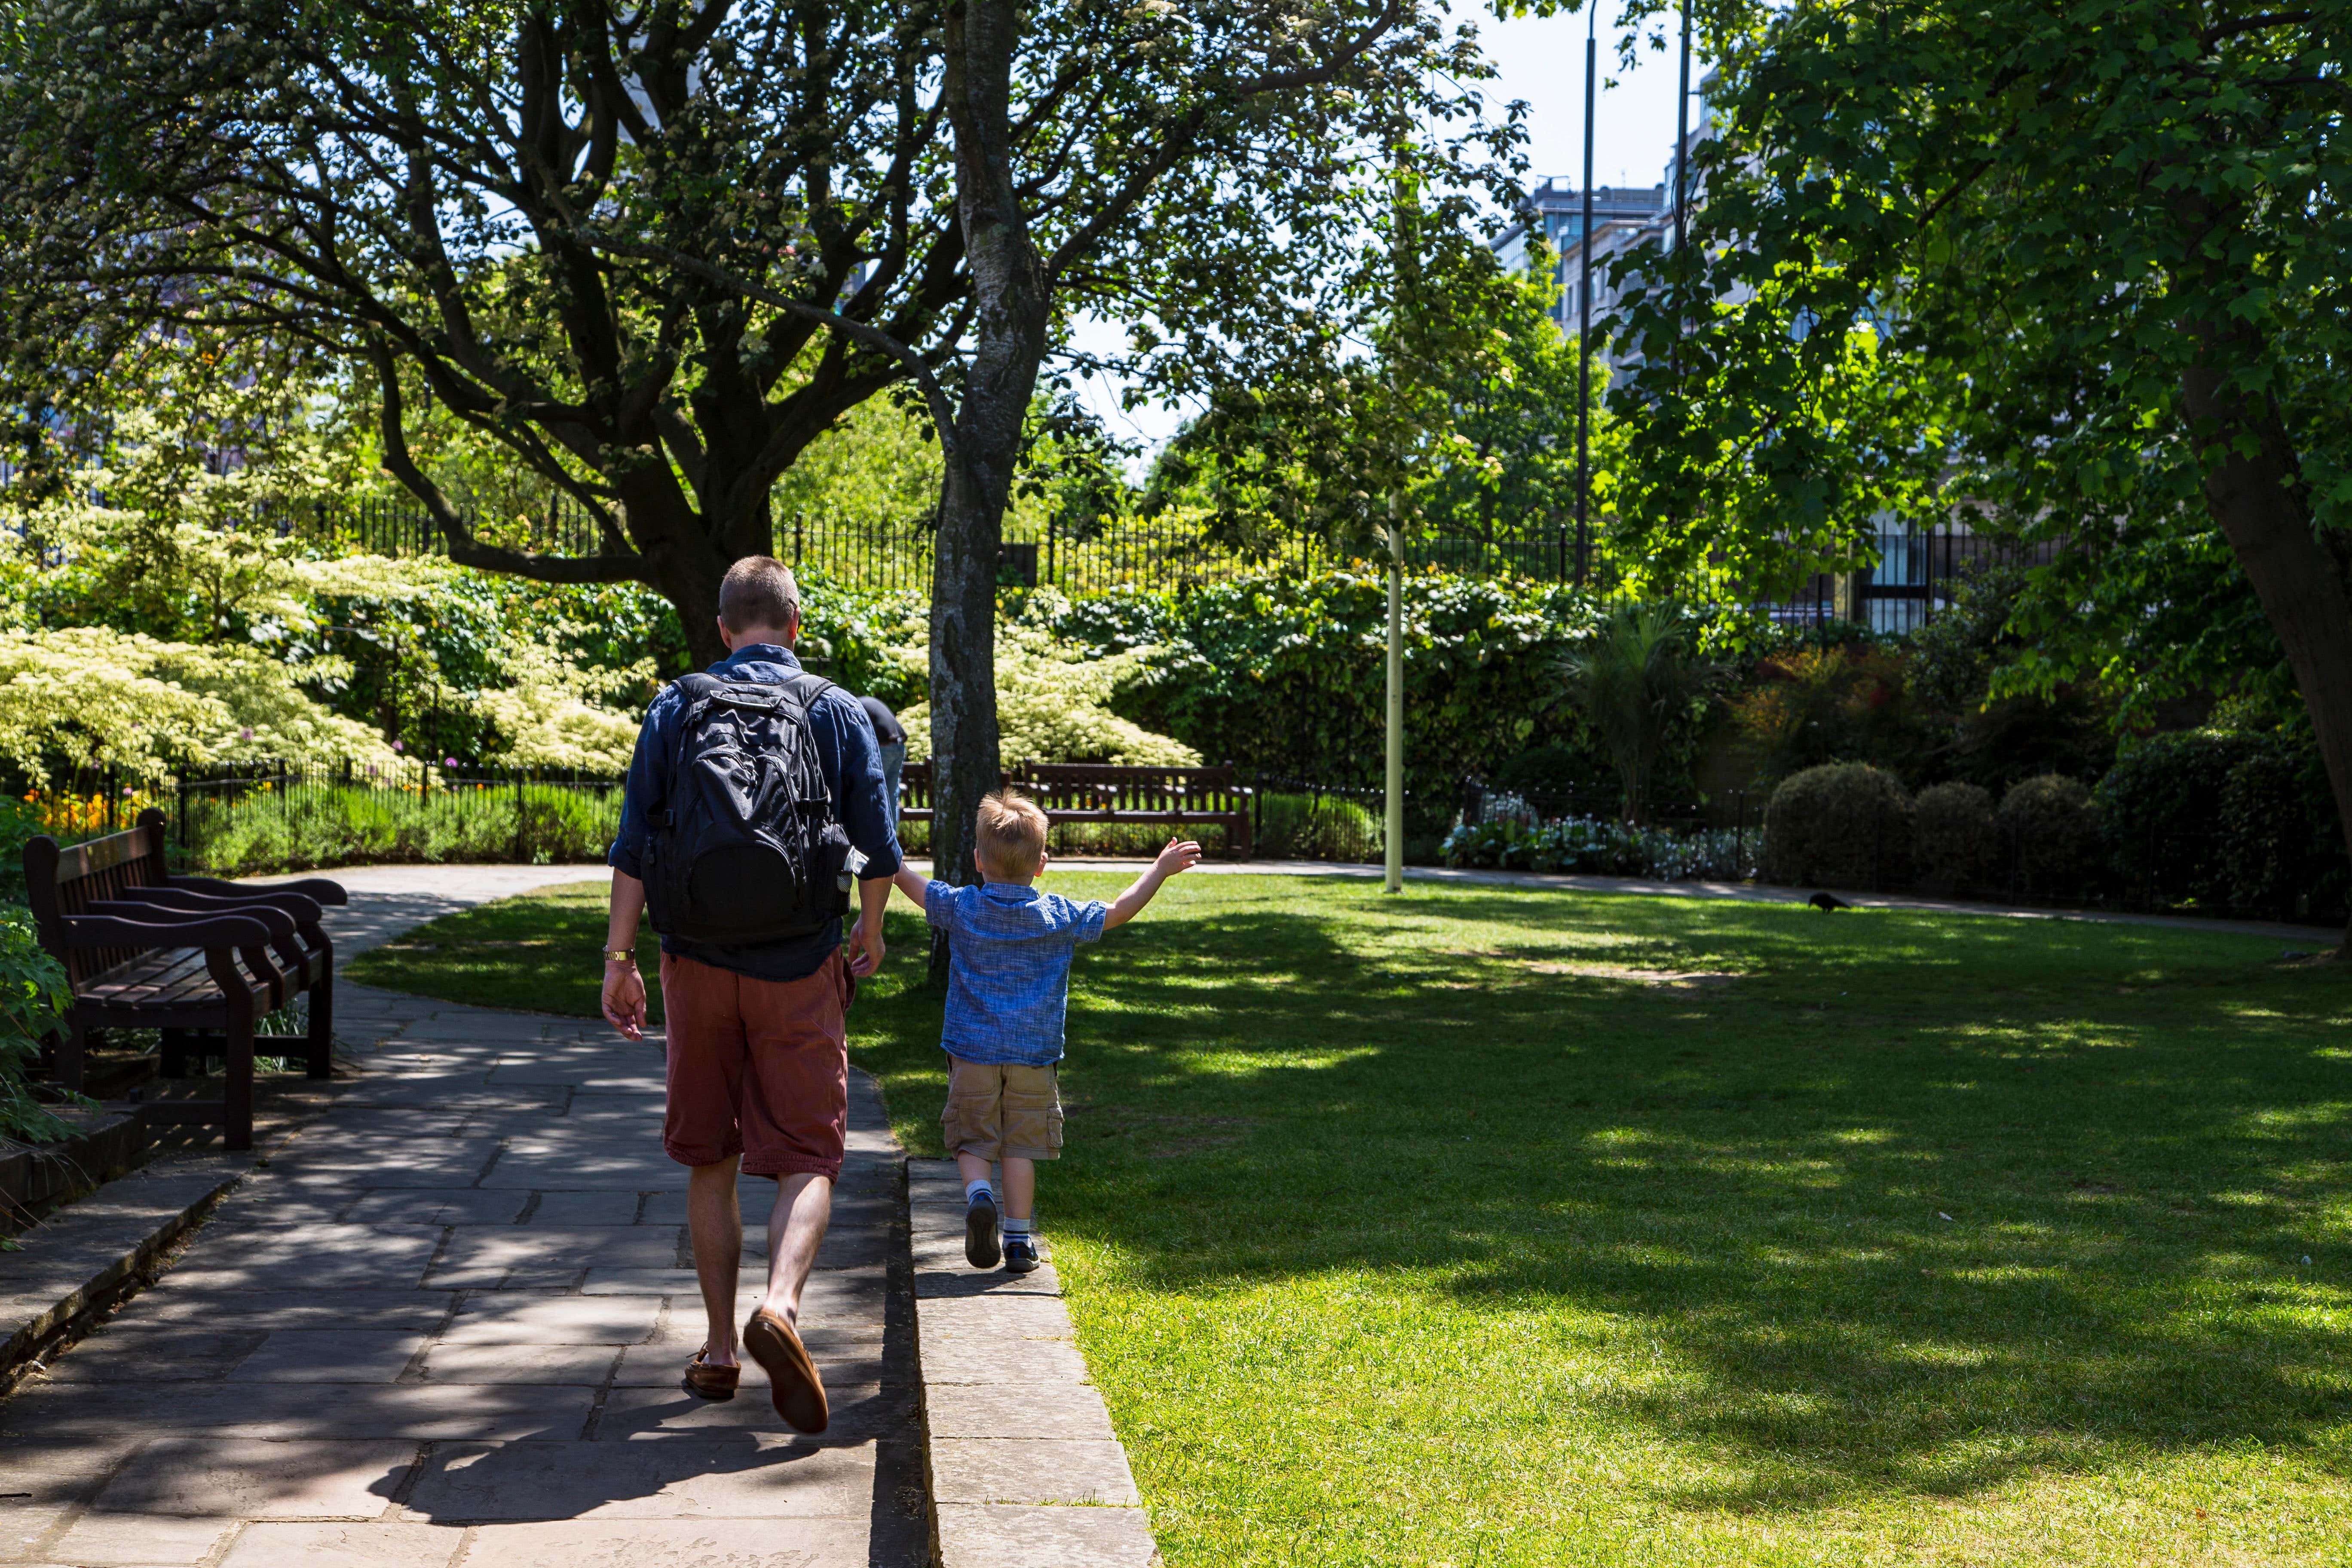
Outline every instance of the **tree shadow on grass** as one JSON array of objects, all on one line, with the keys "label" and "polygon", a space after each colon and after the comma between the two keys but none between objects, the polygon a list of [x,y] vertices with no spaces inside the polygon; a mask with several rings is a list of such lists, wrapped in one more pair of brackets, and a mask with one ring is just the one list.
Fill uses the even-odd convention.
[{"label": "tree shadow on grass", "polygon": [[[1231,900],[1137,928],[1083,963],[1072,1010],[1070,1157],[1048,1183],[1064,1222],[1116,1245],[1123,1275],[1157,1290],[1214,1293],[1366,1268],[1471,1312],[1549,1312],[1665,1352],[1672,1378],[1616,1378],[1568,1397],[1731,1460],[1739,1477],[1663,1494],[1690,1508],[1801,1509],[1884,1489],[1964,1495],[2032,1471],[2098,1464],[2104,1455],[2241,1444],[2302,1448],[2339,1475],[2343,1458],[2320,1438],[2352,1409],[2329,1215],[2347,1196],[2345,1135],[2352,1107],[2327,1048],[2348,991],[2341,975],[2265,972],[2261,944],[2123,928],[1911,917],[1827,920],[1766,907],[1460,896],[1323,914],[1282,900]],[[1743,978],[1701,992],[1530,967],[1567,957],[1631,967],[1724,969]],[[936,1026],[937,1000],[899,1000],[915,1021],[885,1029],[917,1038]]]}]

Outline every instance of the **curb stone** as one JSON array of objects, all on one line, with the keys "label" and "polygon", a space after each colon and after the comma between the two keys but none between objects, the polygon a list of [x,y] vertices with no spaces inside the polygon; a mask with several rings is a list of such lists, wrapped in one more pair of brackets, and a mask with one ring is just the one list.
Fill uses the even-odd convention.
[{"label": "curb stone", "polygon": [[1051,1258],[1027,1277],[972,1270],[964,1260],[963,1187],[953,1161],[908,1160],[907,1172],[922,1409],[937,1568],[1153,1568],[1161,1562],[1128,1460],[1099,1394],[1087,1380]]},{"label": "curb stone", "polygon": [[192,1160],[161,1162],[106,1184],[96,1195],[64,1209],[22,1240],[25,1249],[11,1265],[13,1292],[0,1305],[0,1380],[12,1379],[46,1342],[122,1285],[135,1279],[243,1181],[251,1167],[249,1158],[199,1157]]}]

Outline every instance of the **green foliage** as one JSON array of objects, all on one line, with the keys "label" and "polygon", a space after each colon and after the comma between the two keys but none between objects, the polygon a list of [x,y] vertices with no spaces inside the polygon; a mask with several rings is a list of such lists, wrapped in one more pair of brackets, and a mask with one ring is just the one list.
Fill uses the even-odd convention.
[{"label": "green foliage", "polygon": [[2001,835],[1991,795],[1979,785],[1952,780],[1923,789],[1913,798],[1911,844],[1914,865],[1924,888],[1940,893],[1974,891],[1992,886],[2001,868]]},{"label": "green foliage", "polygon": [[[1380,784],[1386,616],[1385,585],[1375,572],[1338,571],[1301,580],[1274,575],[1199,589],[1144,615],[1129,601],[1117,614],[1077,610],[1064,625],[1091,616],[1096,628],[1119,636],[1149,625],[1157,647],[1119,704],[1136,721],[1192,745],[1209,760],[1331,785],[1372,789]],[[1443,833],[1465,772],[1487,775],[1538,738],[1554,691],[1546,659],[1567,651],[1593,622],[1587,600],[1560,588],[1415,572],[1405,581],[1406,767],[1413,834]]]},{"label": "green foliage", "polygon": [[1753,666],[1753,684],[1731,700],[1732,721],[1764,778],[1779,778],[1833,762],[1867,761],[1895,771],[1910,773],[1918,767],[1927,741],[1906,698],[1906,663],[1899,650],[1862,644],[1802,647],[1769,656]]},{"label": "green foliage", "polygon": [[1258,816],[1255,848],[1258,858],[1364,862],[1380,860],[1384,853],[1384,824],[1381,813],[1353,799],[1329,795],[1305,795],[1269,791],[1260,793],[1255,803]]},{"label": "green foliage", "polygon": [[[998,620],[994,653],[994,690],[1000,727],[1000,754],[1011,767],[1028,761],[1098,762],[1122,765],[1192,766],[1201,763],[1199,752],[1169,735],[1155,733],[1114,711],[1110,702],[1118,687],[1140,676],[1150,649],[1135,648],[1115,653],[1097,653],[1062,635],[1055,627],[1069,602],[1055,590],[1042,589],[1025,596],[1019,611]],[[908,642],[891,651],[909,685],[929,668],[927,621],[908,627]],[[908,761],[930,760],[930,709],[927,700],[914,703],[899,713],[908,736]]]},{"label": "green foliage", "polygon": [[61,1015],[72,1001],[64,966],[39,945],[36,926],[27,910],[0,905],[0,1136],[23,1143],[40,1143],[67,1136],[73,1130],[36,1099],[26,1076],[39,1059],[41,1039],[61,1029]]},{"label": "green foliage", "polygon": [[1775,789],[1766,807],[1763,873],[1774,881],[1864,889],[1902,880],[1908,870],[1912,803],[1898,778],[1866,763],[1846,763],[1813,766],[1792,774]]},{"label": "green foliage", "polygon": [[1622,819],[1566,817],[1532,824],[1517,820],[1455,825],[1444,838],[1440,853],[1447,865],[1639,878],[1655,880],[1701,879],[1742,881],[1755,873],[1756,836],[1726,829],[1672,830]]},{"label": "green foliage", "polygon": [[1574,709],[1612,761],[1621,784],[1622,815],[1631,823],[1643,820],[1652,773],[1675,740],[1686,737],[1705,714],[1708,700],[1722,673],[1718,667],[1693,656],[1695,636],[1681,607],[1668,603],[1614,605],[1587,638],[1556,661],[1562,700]]},{"label": "green foliage", "polygon": [[2096,787],[2096,798],[2109,838],[2114,864],[2129,883],[2169,902],[2227,906],[2227,880],[2215,826],[2222,820],[2223,796],[2231,771],[2264,748],[2265,739],[2252,732],[2201,730],[2149,735],[2128,745]]},{"label": "green foliage", "polygon": [[1910,637],[1906,687],[1934,738],[1935,769],[1994,790],[2046,771],[2091,780],[2103,773],[2114,759],[2115,700],[2103,679],[2021,681],[2013,676],[2033,645],[2012,626],[2022,601],[2046,581],[2011,564],[1981,567],[1960,579],[1948,607]]},{"label": "green foliage", "polygon": [[2282,920],[2332,916],[2344,910],[2352,889],[2352,873],[2325,769],[2315,747],[2294,732],[2272,732],[2231,768],[2223,782],[2219,828],[2221,844],[2220,870],[2231,908]]},{"label": "green foliage", "polygon": [[[1686,247],[1629,255],[1627,342],[1643,359],[1612,400],[1648,415],[1631,439],[1624,510],[1668,573],[1725,569],[1759,586],[1853,560],[1881,510],[1919,524],[1963,515],[2014,539],[2064,542],[2053,566],[2032,574],[2010,621],[2025,640],[1999,679],[2004,695],[2096,678],[2144,721],[2157,700],[2197,689],[2254,691],[2279,706],[2291,690],[2279,637],[2250,590],[2242,562],[2296,562],[2264,588],[2278,615],[2305,570],[2343,575],[2343,530],[2352,526],[2352,427],[2341,416],[2342,364],[2352,347],[2351,146],[2338,75],[2352,5],[2190,14],[2144,0],[2081,10],[2017,2],[1954,9],[1906,0],[1742,2],[1705,13],[1714,132],[1694,153],[1704,201]],[[2299,647],[2330,646],[2343,635],[2341,599],[2305,608]],[[1643,0],[1628,26],[1664,8]]]},{"label": "green foliage", "polygon": [[2324,766],[2305,731],[2207,729],[2153,735],[2130,742],[2095,790],[2111,863],[2129,888],[2166,902],[2242,910],[2279,918],[2335,915],[2344,910],[2352,878]]},{"label": "green foliage", "polygon": [[2077,779],[2053,773],[2020,781],[2004,793],[2000,808],[2000,825],[2011,847],[2018,892],[2031,896],[2078,897],[2100,876],[2102,836],[2097,808],[2088,787]]},{"label": "green foliage", "polygon": [[528,783],[519,795],[511,784],[434,789],[323,785],[248,793],[227,800],[197,795],[189,801],[192,864],[211,874],[234,876],[353,864],[505,862],[559,864],[600,860],[618,828],[621,790]]},{"label": "green foliage", "polygon": [[1571,742],[1557,742],[1531,748],[1504,762],[1489,781],[1495,789],[1520,795],[1572,796],[1590,793],[1596,780],[1606,778],[1612,765],[1605,752],[1588,741],[1581,744]]},{"label": "green foliage", "polygon": [[[1488,251],[1433,235],[1418,272],[1412,330],[1381,329],[1379,363],[1346,357],[1295,372],[1296,380],[1219,387],[1205,415],[1187,425],[1156,458],[1140,502],[1148,511],[1185,505],[1208,510],[1232,542],[1271,549],[1284,536],[1305,532],[1370,551],[1387,526],[1394,495],[1405,531],[1490,542],[1534,527],[1556,529],[1573,517],[1576,491],[1576,363],[1573,346],[1546,313],[1557,289],[1545,258],[1526,277],[1502,269]],[[1599,400],[1607,370],[1594,371],[1593,489],[1595,515],[1609,503],[1619,431]]]},{"label": "green foliage", "polygon": [[908,658],[908,650],[928,642],[927,598],[919,593],[870,591],[843,584],[816,567],[795,572],[803,595],[803,635],[796,651],[804,661],[849,691],[877,697],[899,712],[926,698],[928,672],[921,660]]},{"label": "green foliage", "polygon": [[868,399],[844,415],[803,452],[775,483],[771,496],[780,538],[793,539],[796,519],[904,523],[936,517],[942,480],[942,460],[925,413],[896,395]]},{"label": "green foliage", "polygon": [[251,646],[176,644],[92,626],[35,632],[0,632],[0,756],[23,777],[44,783],[58,769],[118,768],[131,777],[152,782],[185,764],[257,756],[385,765],[394,755],[371,729],[326,710],[296,687],[296,671]]}]

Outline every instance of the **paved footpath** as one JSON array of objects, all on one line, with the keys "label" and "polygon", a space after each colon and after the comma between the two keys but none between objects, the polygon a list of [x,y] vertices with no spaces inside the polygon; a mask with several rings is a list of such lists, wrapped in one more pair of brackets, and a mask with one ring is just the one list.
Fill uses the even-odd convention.
[{"label": "paved footpath", "polygon": [[[735,1401],[709,1405],[677,1387],[703,1321],[683,1225],[684,1173],[660,1152],[661,1045],[629,1045],[599,1023],[451,1005],[344,985],[336,1022],[361,1075],[222,1205],[170,1273],[0,1405],[0,1562],[113,1568],[916,1568],[927,1553],[902,1173],[877,1090],[854,1074],[850,1144],[830,1230],[803,1304],[805,1338],[828,1379],[834,1426],[821,1439],[796,1438],[774,1415],[755,1366]],[[348,949],[383,940],[415,919],[540,882],[580,880],[596,868],[452,868],[430,878],[353,872],[354,905],[337,922]],[[745,1315],[764,1276],[763,1221],[773,1184],[746,1179]]]}]

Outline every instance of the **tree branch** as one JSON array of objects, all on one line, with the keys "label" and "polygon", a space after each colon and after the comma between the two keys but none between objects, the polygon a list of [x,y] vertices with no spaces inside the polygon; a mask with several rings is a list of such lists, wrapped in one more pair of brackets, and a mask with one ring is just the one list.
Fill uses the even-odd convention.
[{"label": "tree branch", "polygon": [[382,335],[371,335],[365,347],[379,378],[383,467],[419,499],[444,535],[450,561],[456,564],[556,583],[649,582],[645,558],[635,554],[560,558],[482,544],[443,490],[417,466],[406,439],[397,363]]},{"label": "tree branch", "polygon": [[898,363],[921,391],[946,458],[955,461],[954,409],[926,361],[917,351],[876,327],[791,298],[716,265],[664,245],[613,238],[583,227],[573,228],[578,242],[593,250],[660,262],[750,300],[817,324],[873,349]]}]

